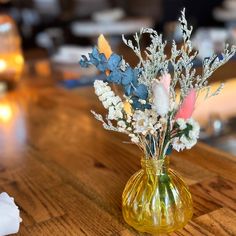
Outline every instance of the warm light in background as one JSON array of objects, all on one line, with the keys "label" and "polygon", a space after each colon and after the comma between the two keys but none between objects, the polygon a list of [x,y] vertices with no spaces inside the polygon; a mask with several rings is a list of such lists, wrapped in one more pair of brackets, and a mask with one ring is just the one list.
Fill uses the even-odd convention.
[{"label": "warm light in background", "polygon": [[37,98],[37,94],[32,89],[28,89],[21,87],[16,90],[4,94],[0,96],[0,148],[2,152],[3,152],[8,156],[15,151],[21,151],[25,143],[27,132],[25,121],[25,112],[28,108],[30,102],[32,102]]},{"label": "warm light in background", "polygon": [[5,71],[7,67],[7,66],[6,62],[2,59],[0,59],[0,73]]},{"label": "warm light in background", "polygon": [[4,103],[1,104],[0,102],[0,122],[4,122],[4,123],[8,122],[12,119],[13,113],[13,108],[10,104]]},{"label": "warm light in background", "polygon": [[21,76],[24,64],[24,60],[22,55],[21,46],[21,39],[18,33],[16,25],[13,19],[7,15],[0,15],[0,53],[1,57],[0,62],[0,79],[11,83],[19,80]]},{"label": "warm light in background", "polygon": [[23,56],[19,54],[20,55],[16,55],[15,58],[15,62],[18,64],[22,65],[24,62]]}]

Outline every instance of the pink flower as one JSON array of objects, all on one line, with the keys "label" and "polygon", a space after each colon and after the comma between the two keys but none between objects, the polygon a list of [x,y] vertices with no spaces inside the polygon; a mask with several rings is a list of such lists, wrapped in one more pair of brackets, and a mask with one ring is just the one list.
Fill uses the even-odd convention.
[{"label": "pink flower", "polygon": [[191,89],[187,96],[184,99],[175,117],[175,119],[181,118],[186,119],[190,118],[191,117],[195,107],[196,97],[196,93],[195,89]]}]

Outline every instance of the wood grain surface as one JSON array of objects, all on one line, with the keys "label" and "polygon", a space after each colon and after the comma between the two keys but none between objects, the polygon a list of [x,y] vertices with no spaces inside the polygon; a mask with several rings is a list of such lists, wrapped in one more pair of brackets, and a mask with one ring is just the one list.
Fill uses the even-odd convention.
[{"label": "wood grain surface", "polygon": [[[94,119],[90,113],[91,109],[101,112],[103,111],[91,88],[82,88],[69,91],[51,84],[44,86],[39,79],[37,86],[23,85],[13,92],[0,99],[0,192],[5,191],[12,195],[19,206],[23,220],[18,235],[25,236],[31,235],[36,236],[65,236],[120,236],[145,235],[137,232],[127,225],[122,218],[121,209],[121,195],[127,181],[133,173],[140,168],[140,153],[135,146],[122,143],[127,138],[122,135],[105,131],[99,122]],[[193,196],[194,206],[194,215],[192,221],[182,230],[170,235],[188,236],[213,235],[219,236],[236,235],[236,158],[200,143],[191,150],[180,153],[174,153],[171,157],[171,166],[180,173],[189,185]]]}]

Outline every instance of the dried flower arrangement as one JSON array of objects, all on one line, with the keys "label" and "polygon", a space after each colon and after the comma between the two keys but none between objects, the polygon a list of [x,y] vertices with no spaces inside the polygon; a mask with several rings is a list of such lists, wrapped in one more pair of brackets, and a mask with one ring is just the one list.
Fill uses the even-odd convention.
[{"label": "dried flower arrangement", "polygon": [[[89,57],[83,56],[80,62],[81,66],[86,67],[93,65],[105,75],[105,81],[97,80],[94,82],[95,92],[105,109],[109,111],[105,119],[99,114],[92,112],[97,119],[102,122],[105,129],[124,133],[131,137],[131,142],[138,145],[144,153],[146,159],[156,158],[162,159],[174,149],[178,151],[185,149],[189,149],[195,145],[199,136],[199,125],[192,117],[196,101],[200,93],[205,93],[206,99],[219,94],[223,87],[222,83],[217,90],[212,92],[208,82],[209,78],[215,70],[224,64],[235,54],[236,49],[233,45],[230,49],[227,44],[221,56],[213,55],[203,61],[202,74],[197,74],[193,66],[193,61],[196,57],[198,52],[194,50],[190,39],[192,31],[192,27],[188,27],[185,15],[185,10],[183,10],[179,21],[181,25],[183,40],[183,44],[179,49],[173,40],[171,51],[171,55],[169,59],[165,53],[166,42],[162,38],[155,30],[148,28],[142,29],[134,35],[134,40],[126,40],[123,35],[123,42],[135,53],[140,61],[134,69],[120,56],[112,52],[108,43],[102,35],[98,38],[98,47],[94,47],[92,52]],[[142,34],[149,34],[152,43],[146,49],[143,54],[141,51],[140,42]],[[114,93],[108,83],[112,83],[122,87],[124,92],[123,99]],[[173,71],[172,76],[169,74],[169,70]]]}]

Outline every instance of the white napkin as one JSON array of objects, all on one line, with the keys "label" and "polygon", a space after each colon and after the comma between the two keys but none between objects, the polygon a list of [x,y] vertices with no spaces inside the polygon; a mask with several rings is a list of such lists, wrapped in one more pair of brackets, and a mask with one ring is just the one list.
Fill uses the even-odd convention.
[{"label": "white napkin", "polygon": [[20,212],[17,205],[14,202],[14,198],[10,197],[7,193],[4,192],[0,194],[0,236],[1,236],[18,233],[17,232],[19,231],[20,223],[22,220],[20,217]]}]

